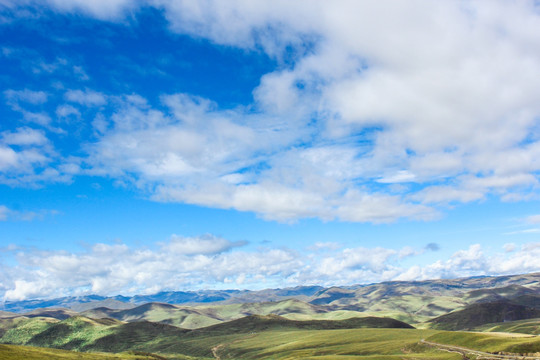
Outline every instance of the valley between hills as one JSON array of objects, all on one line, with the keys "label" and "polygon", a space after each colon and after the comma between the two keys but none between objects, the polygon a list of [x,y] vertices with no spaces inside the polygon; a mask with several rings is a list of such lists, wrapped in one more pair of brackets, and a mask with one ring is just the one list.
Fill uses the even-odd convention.
[{"label": "valley between hills", "polygon": [[7,359],[290,359],[540,359],[540,273],[520,275],[406,282],[393,282],[343,287],[304,286],[293,288],[256,291],[238,291],[163,292],[154,295],[104,297],[92,296],[12,302],[5,302],[0,309],[0,359]]}]

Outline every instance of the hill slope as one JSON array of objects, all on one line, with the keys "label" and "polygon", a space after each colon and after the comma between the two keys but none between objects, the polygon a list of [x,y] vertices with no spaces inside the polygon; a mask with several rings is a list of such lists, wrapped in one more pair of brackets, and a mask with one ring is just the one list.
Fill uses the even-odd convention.
[{"label": "hill slope", "polygon": [[290,320],[278,315],[268,315],[264,316],[256,315],[252,315],[243,318],[197,330],[197,332],[205,333],[209,333],[213,332],[217,333],[221,332],[232,333],[244,333],[257,332],[271,330],[301,329],[318,330],[343,329],[368,328],[415,328],[410,325],[394,319],[373,317],[353,318],[342,320],[318,320],[304,321]]},{"label": "hill slope", "polygon": [[496,302],[478,303],[468,306],[462,310],[460,310],[444,315],[438,317],[429,321],[433,328],[444,330],[468,330],[485,324],[500,323],[511,321],[536,318],[540,317],[540,310],[533,308],[511,303],[507,301],[494,301]]}]

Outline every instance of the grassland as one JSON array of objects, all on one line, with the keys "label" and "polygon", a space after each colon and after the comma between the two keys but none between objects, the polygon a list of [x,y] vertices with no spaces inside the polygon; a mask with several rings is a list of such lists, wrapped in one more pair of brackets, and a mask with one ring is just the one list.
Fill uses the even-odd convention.
[{"label": "grassland", "polygon": [[62,360],[160,360],[159,356],[139,354],[110,354],[88,353],[82,353],[70,351],[46,348],[12,345],[0,345],[0,359],[11,360],[53,360],[57,359]]},{"label": "grassland", "polygon": [[455,345],[478,350],[488,352],[530,353],[540,353],[540,337],[534,336],[514,336],[510,334],[505,335],[485,333],[452,331],[441,331],[426,338],[427,341],[444,344]]},{"label": "grassland", "polygon": [[[446,331],[427,329],[354,328],[350,329],[333,329],[325,328],[329,323],[313,321],[302,324],[276,316],[263,317],[253,316],[232,322],[229,327],[223,324],[196,330],[185,330],[164,324],[145,322],[126,323],[105,325],[80,318],[72,320],[72,333],[49,340],[54,348],[77,344],[77,339],[86,339],[83,349],[98,352],[108,352],[112,354],[76,353],[81,360],[117,359],[153,359],[149,356],[128,354],[127,351],[156,354],[167,359],[181,360],[188,359],[247,359],[315,359],[319,360],[334,359],[425,359],[456,360],[461,359],[461,355],[439,350],[421,343],[421,339],[442,344],[455,345],[487,352],[540,353],[540,336],[517,336],[485,333]],[[28,347],[3,346],[0,350],[0,359],[75,359],[70,352],[60,352],[56,355],[56,350]],[[56,328],[67,320],[49,325],[49,329]],[[106,335],[96,338],[96,334],[104,329]]]},{"label": "grassland", "polygon": [[518,333],[536,335],[540,335],[540,318],[535,319],[530,319],[522,320],[500,323],[496,323],[488,324],[478,327],[474,329],[475,331],[490,332],[497,332]]},{"label": "grassland", "polygon": [[418,344],[420,340],[435,333],[431,330],[397,329],[354,329],[352,330],[331,330],[281,331],[271,331],[262,333],[252,334],[225,345],[219,350],[219,356],[223,359],[343,359],[391,359],[416,358],[421,357],[427,359],[460,359],[454,354],[442,352]]},{"label": "grassland", "polygon": [[[269,294],[280,301],[212,303],[191,306],[162,303],[150,303],[121,309],[95,308],[78,313],[65,309],[37,309],[23,315],[4,312],[0,313],[0,342],[31,347],[3,346],[0,350],[0,359],[162,359],[175,360],[276,359],[366,359],[460,359],[470,351],[521,353],[540,353],[540,337],[509,333],[540,334],[540,318],[526,319],[540,315],[540,273],[527,276],[463,279],[420,282],[396,282],[344,288],[313,288],[308,294],[298,290],[302,299],[282,299],[289,292],[269,289],[256,294],[261,298]],[[462,355],[445,351],[445,346],[460,346],[468,349]],[[79,351],[83,353],[61,352],[43,347]],[[475,331],[455,331],[469,328]]]}]

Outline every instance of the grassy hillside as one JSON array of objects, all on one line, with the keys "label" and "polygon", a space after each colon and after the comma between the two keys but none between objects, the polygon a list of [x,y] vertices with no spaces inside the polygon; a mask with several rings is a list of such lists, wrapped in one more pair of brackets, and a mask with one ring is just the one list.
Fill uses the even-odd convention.
[{"label": "grassy hillside", "polygon": [[160,322],[188,329],[193,329],[205,327],[237,319],[251,315],[280,315],[292,320],[339,320],[370,315],[350,310],[333,310],[329,308],[318,306],[297,300],[291,299],[284,301],[274,302],[216,305],[207,305],[191,307],[157,303],[150,303],[126,310],[114,310],[102,307],[86,311],[80,314],[92,318],[113,318],[127,322],[144,320],[155,322]]},{"label": "grassy hillside", "polygon": [[486,324],[534,318],[540,317],[540,310],[537,309],[511,303],[507,301],[496,301],[485,303],[477,303],[466,307],[465,309],[456,311],[433,319],[430,322],[432,328],[444,330],[468,330]]},{"label": "grassy hillside", "polygon": [[461,357],[456,354],[441,352],[431,348],[418,345],[419,340],[434,333],[428,330],[400,329],[353,329],[351,330],[334,330],[272,331],[250,335],[231,343],[225,344],[218,350],[218,355],[223,359],[342,359],[419,359],[460,359]]},{"label": "grassy hillside", "polygon": [[47,317],[54,318],[60,320],[64,320],[70,317],[80,315],[76,312],[68,309],[56,308],[46,309],[37,309],[23,314],[24,316],[29,318],[38,317]]},{"label": "grassy hillside", "polygon": [[533,353],[540,350],[540,338],[534,337],[518,337],[500,336],[462,332],[445,332],[429,330],[403,329],[355,329],[351,330],[339,330],[271,331],[249,335],[231,343],[225,344],[217,351],[222,359],[354,359],[462,359],[461,355],[438,350],[424,345],[419,342],[423,339],[444,344],[451,344],[488,352]]},{"label": "grassy hillside", "polygon": [[[156,354],[169,359],[295,359],[419,359],[461,359],[460,355],[446,352],[420,343],[422,339],[444,344],[452,344],[485,351],[532,352],[540,351],[540,337],[503,336],[499,334],[422,330],[407,328],[372,328],[376,326],[407,326],[395,320],[376,318],[361,318],[338,321],[312,321],[302,322],[291,320],[275,315],[265,316],[251,316],[202,329],[188,330],[161,323],[142,322],[122,323],[111,319],[98,321],[80,317],[53,322],[49,319],[42,332],[33,335],[26,343],[100,352],[123,353],[117,357],[124,359],[127,351]],[[28,350],[37,351],[35,359],[46,359],[43,354],[44,350],[11,347],[11,352]],[[17,359],[15,353],[4,356],[0,353],[2,359]],[[26,324],[35,323],[38,319],[26,319]],[[12,338],[16,333],[10,328]]]},{"label": "grassy hillside", "polygon": [[81,315],[93,318],[114,318],[119,320],[128,322],[139,321],[143,321],[160,322],[184,328],[197,328],[211,325],[219,323],[224,320],[216,318],[212,314],[202,312],[195,308],[182,307],[170,304],[154,303],[148,303],[130,309],[120,310],[115,310],[103,307],[89,310],[82,312]]},{"label": "grassy hillside", "polygon": [[488,332],[502,332],[519,333],[535,335],[540,335],[540,318],[535,319],[530,319],[522,320],[500,323],[488,324],[474,328],[473,330],[477,331]]},{"label": "grassy hillside", "polygon": [[499,352],[501,351],[515,353],[533,353],[540,352],[540,337],[532,336],[506,336],[497,334],[448,331],[442,331],[425,338],[428,341],[445,344],[455,345],[488,352]]},{"label": "grassy hillside", "polygon": [[287,330],[291,329],[314,330],[345,329],[370,328],[412,328],[414,327],[400,321],[388,318],[366,317],[333,321],[329,320],[320,320],[302,321],[292,320],[276,315],[268,315],[264,316],[258,315],[252,315],[247,317],[197,330],[200,333],[249,333],[273,330]]},{"label": "grassy hillside", "polygon": [[162,360],[157,356],[148,355],[142,354],[99,354],[81,353],[63,350],[25,346],[9,345],[0,345],[0,359],[7,360],[54,360],[58,359],[63,360]]},{"label": "grassy hillside", "polygon": [[27,318],[17,318],[8,321],[4,320],[0,323],[5,330],[2,337],[0,339],[2,343],[21,344],[26,344],[34,337],[47,329],[54,324],[58,323],[60,320],[49,318]]}]

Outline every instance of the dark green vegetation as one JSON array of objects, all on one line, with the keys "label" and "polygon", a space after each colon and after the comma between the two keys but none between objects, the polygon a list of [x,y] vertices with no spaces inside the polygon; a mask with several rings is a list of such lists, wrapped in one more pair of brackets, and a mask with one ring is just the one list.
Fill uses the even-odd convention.
[{"label": "dark green vegetation", "polygon": [[519,333],[536,335],[540,335],[540,319],[529,319],[525,320],[521,320],[501,323],[495,323],[483,325],[478,327],[474,329],[475,331],[490,332],[502,332]]},{"label": "dark green vegetation", "polygon": [[[208,359],[292,359],[296,358],[319,359],[461,359],[463,354],[449,352],[441,346],[460,346],[484,352],[540,353],[540,338],[528,335],[540,333],[540,274],[418,282],[395,282],[344,288],[301,287],[290,289],[253,292],[221,292],[227,299],[192,306],[164,303],[133,304],[116,299],[104,299],[76,304],[70,309],[36,309],[23,314],[0,312],[0,343],[32,346],[27,348],[3,347],[10,354],[0,358],[17,359],[16,351],[32,351],[42,357],[49,348],[80,351],[87,356],[101,356],[93,352],[116,354],[119,359],[127,358]],[[175,298],[178,294],[172,292],[153,297]],[[466,329],[479,332],[446,331]],[[194,293],[180,293],[189,298]],[[198,299],[209,299],[198,293]],[[74,354],[67,352],[66,359]],[[76,306],[82,312],[74,312]]]},{"label": "dark green vegetation", "polygon": [[511,321],[527,319],[540,318],[540,309],[537,309],[516,304],[506,301],[493,301],[495,302],[479,303],[470,305],[461,310],[456,311],[436,318],[430,321],[432,328],[444,330],[469,330],[482,325],[494,323],[503,323]]}]

